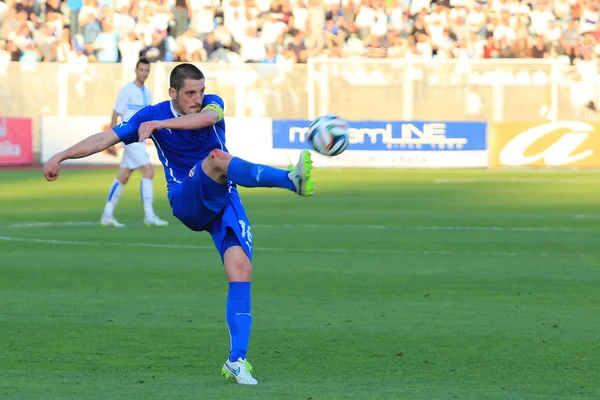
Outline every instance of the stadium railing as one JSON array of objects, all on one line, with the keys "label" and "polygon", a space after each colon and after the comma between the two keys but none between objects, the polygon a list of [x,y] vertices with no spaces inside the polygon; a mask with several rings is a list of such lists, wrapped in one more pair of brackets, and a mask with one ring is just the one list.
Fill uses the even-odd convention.
[{"label": "stadium railing", "polygon": [[[313,59],[304,65],[243,64],[239,65],[199,64],[207,77],[208,92],[216,92],[226,99],[226,115],[240,117],[269,117],[275,119],[311,119],[324,113],[334,113],[351,120],[438,120],[447,121],[470,120],[515,122],[573,118],[574,112],[572,105],[574,68],[562,59],[543,60],[523,59],[489,60],[434,60],[429,62],[401,59]],[[34,124],[34,149],[39,148],[39,117],[46,115],[75,116],[106,116],[108,123],[116,97],[121,86],[134,78],[131,66],[95,63],[72,65],[53,63],[10,63],[0,67],[0,116],[31,116]],[[154,63],[148,82],[155,102],[167,99],[168,75],[176,63]],[[552,112],[542,115],[539,110],[544,107]],[[597,81],[589,84],[599,86]]]}]

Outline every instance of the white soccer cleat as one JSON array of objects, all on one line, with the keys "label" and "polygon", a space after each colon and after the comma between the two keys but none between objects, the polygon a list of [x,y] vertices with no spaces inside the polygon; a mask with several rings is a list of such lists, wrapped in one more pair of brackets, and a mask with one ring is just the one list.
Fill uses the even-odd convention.
[{"label": "white soccer cleat", "polygon": [[236,362],[231,362],[228,358],[222,368],[221,374],[225,376],[228,379],[234,379],[240,384],[255,385],[259,382],[251,376],[252,367],[245,359],[239,358]]},{"label": "white soccer cleat", "polygon": [[161,220],[158,216],[155,215],[151,217],[146,217],[144,220],[144,224],[149,227],[154,226],[160,227],[168,225],[168,221]]},{"label": "white soccer cleat", "polygon": [[310,152],[307,150],[302,150],[298,162],[295,167],[291,164],[289,167],[290,172],[288,176],[295,186],[297,194],[303,197],[307,197],[312,196],[316,188],[311,176],[312,166],[312,160]]},{"label": "white soccer cleat", "polygon": [[111,226],[119,228],[122,228],[126,226],[126,225],[119,222],[112,216],[102,216],[101,220],[100,222],[101,226]]}]

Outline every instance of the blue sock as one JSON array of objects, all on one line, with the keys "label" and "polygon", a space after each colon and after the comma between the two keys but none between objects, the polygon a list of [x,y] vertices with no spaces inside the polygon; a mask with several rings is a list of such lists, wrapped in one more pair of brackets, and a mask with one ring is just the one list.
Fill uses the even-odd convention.
[{"label": "blue sock", "polygon": [[234,156],[230,163],[228,169],[228,178],[234,183],[243,187],[274,187],[287,189],[292,191],[296,191],[294,184],[288,177],[289,171],[260,164],[254,164]]},{"label": "blue sock", "polygon": [[231,344],[229,360],[235,362],[240,358],[245,359],[248,348],[252,322],[250,292],[250,282],[230,282],[229,287],[226,312],[226,318],[229,329],[231,340]]}]

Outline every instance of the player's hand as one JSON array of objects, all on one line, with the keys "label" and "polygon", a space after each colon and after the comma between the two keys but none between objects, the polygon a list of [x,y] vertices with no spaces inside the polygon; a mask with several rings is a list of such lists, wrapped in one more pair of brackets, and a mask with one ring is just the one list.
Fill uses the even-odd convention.
[{"label": "player's hand", "polygon": [[159,121],[149,121],[141,124],[138,130],[139,142],[142,142],[149,138],[153,131],[161,129],[159,125]]},{"label": "player's hand", "polygon": [[58,179],[61,159],[59,153],[50,158],[44,166],[43,171],[45,178],[49,181],[53,181]]}]

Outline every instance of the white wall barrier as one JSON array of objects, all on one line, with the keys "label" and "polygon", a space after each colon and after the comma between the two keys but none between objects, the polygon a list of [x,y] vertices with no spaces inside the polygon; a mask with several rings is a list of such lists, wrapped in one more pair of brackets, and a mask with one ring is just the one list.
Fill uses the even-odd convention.
[{"label": "white wall barrier", "polygon": [[[105,117],[94,117],[78,116],[72,117],[50,116],[43,116],[40,124],[41,138],[41,161],[46,162],[51,156],[88,137],[109,128],[109,120]],[[272,123],[271,119],[261,118],[227,118],[227,147],[231,153],[246,159],[257,162],[261,160],[261,156],[269,156],[266,150],[270,145],[271,140]],[[107,151],[85,158],[67,161],[66,164],[93,165],[108,165],[120,163],[123,150],[123,146],[121,142],[115,147],[116,153]],[[148,139],[145,144],[153,164],[160,165],[156,149],[152,141]],[[285,155],[279,163],[285,164]],[[277,162],[276,158],[271,158],[271,162]]]},{"label": "white wall barrier", "polygon": [[[41,135],[40,144],[41,162],[46,162],[51,156],[96,133],[101,132],[109,128],[110,119],[103,117],[74,116],[70,117],[52,116],[42,116],[40,124],[40,131]],[[94,165],[99,165],[120,164],[123,150],[122,144],[119,144],[114,147],[115,153],[107,151],[93,155],[89,157],[67,161],[65,164]],[[160,165],[155,146],[150,140],[145,144],[153,164]]]},{"label": "white wall barrier", "polygon": [[[348,150],[338,157],[324,157],[313,152],[315,167],[372,167],[388,168],[392,167],[417,168],[475,168],[488,166],[487,127],[486,123],[456,122],[389,121],[350,122],[350,144]],[[310,120],[273,120],[266,118],[226,118],[226,145],[230,153],[253,162],[282,166],[288,165],[288,158],[295,162],[299,149],[310,148],[305,137]],[[54,154],[93,134],[108,129],[106,117],[70,117],[46,116],[41,118],[41,159],[44,163]],[[81,159],[69,160],[69,164],[91,165],[120,164],[123,147],[119,144],[114,153],[105,152]],[[160,165],[154,144],[150,140],[145,144],[154,164]]]}]

